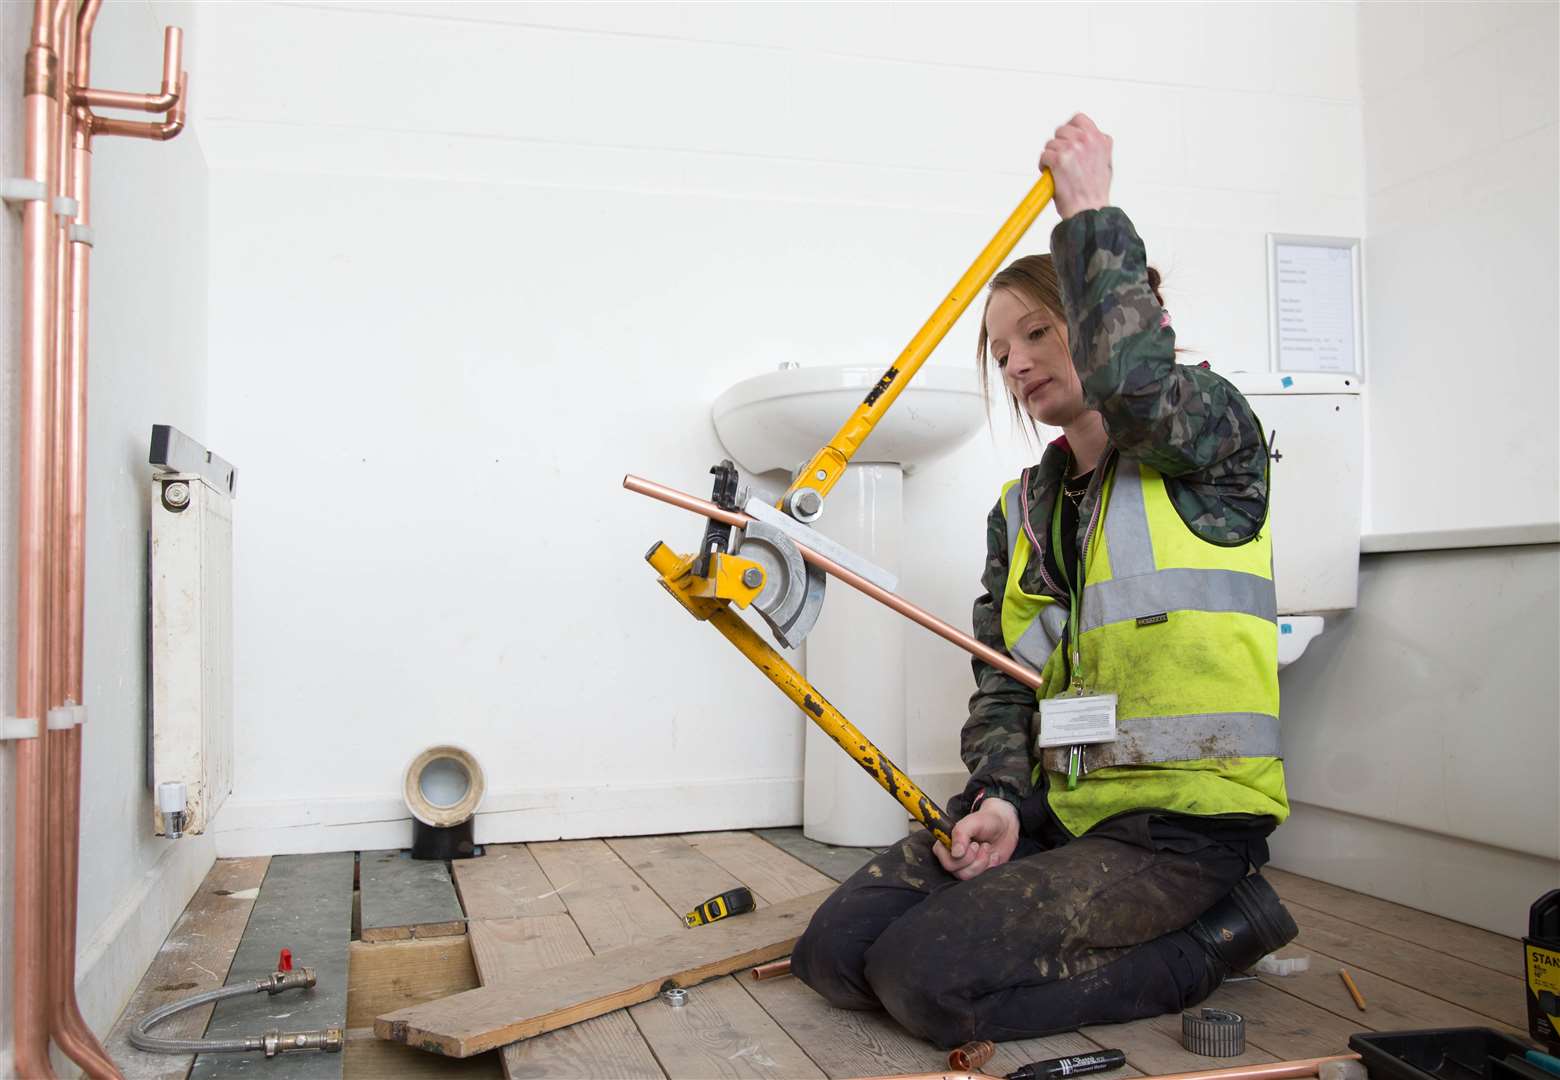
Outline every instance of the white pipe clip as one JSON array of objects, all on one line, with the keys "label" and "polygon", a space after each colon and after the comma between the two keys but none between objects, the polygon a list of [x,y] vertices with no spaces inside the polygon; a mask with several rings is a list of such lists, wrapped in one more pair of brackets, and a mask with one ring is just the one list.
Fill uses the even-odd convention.
[{"label": "white pipe clip", "polygon": [[45,201],[47,194],[47,186],[44,181],[28,178],[0,178],[0,199],[12,205],[33,201]]},{"label": "white pipe clip", "polygon": [[80,208],[79,201],[72,197],[66,196],[56,196],[52,201],[51,205],[55,214],[60,217],[71,218],[78,216]]},{"label": "white pipe clip", "polygon": [[39,734],[39,722],[33,718],[0,717],[0,740],[12,740],[37,738]]},{"label": "white pipe clip", "polygon": [[48,730],[55,731],[68,731],[82,724],[85,718],[85,711],[84,707],[72,704],[68,704],[49,709],[46,715],[46,725]]},{"label": "white pipe clip", "polygon": [[90,247],[95,247],[95,236],[93,227],[74,223],[71,227],[71,242],[81,243]]}]

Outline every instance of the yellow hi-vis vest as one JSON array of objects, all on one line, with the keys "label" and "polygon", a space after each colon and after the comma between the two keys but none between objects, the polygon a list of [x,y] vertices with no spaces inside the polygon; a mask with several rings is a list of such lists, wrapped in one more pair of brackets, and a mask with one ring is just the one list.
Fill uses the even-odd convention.
[{"label": "yellow hi-vis vest", "polygon": [[[1206,816],[1248,814],[1285,819],[1289,813],[1279,746],[1276,607],[1270,540],[1265,530],[1245,544],[1226,546],[1202,540],[1184,523],[1168,496],[1163,476],[1146,464],[1119,458],[1103,479],[1096,525],[1087,540],[1079,629],[1081,668],[1089,692],[1117,694],[1117,740],[1084,749],[1084,773],[1075,789],[1068,790],[1065,775],[1053,775],[1047,798],[1058,819],[1075,836],[1122,812],[1148,809]],[[1054,697],[1068,689],[1063,644],[1068,615],[1066,603],[1023,591],[1020,581],[1033,550],[1022,524],[1019,480],[1003,489],[1010,566],[1000,616],[1008,653],[1046,675],[1036,698]],[[1068,747],[1038,751],[1035,772],[1067,773]],[[1031,721],[1031,747],[1036,747],[1041,723],[1038,711]]]}]

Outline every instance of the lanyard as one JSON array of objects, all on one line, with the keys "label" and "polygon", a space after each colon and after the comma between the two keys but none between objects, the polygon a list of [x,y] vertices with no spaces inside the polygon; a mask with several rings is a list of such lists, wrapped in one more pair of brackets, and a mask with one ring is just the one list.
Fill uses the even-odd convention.
[{"label": "lanyard", "polygon": [[1079,639],[1079,629],[1085,571],[1083,549],[1079,553],[1076,578],[1070,574],[1063,555],[1062,536],[1062,499],[1066,496],[1060,486],[1054,499],[1051,529],[1052,549],[1057,566],[1061,573],[1069,595],[1068,633],[1073,655],[1071,688],[1075,691],[1082,691],[1081,654]]}]

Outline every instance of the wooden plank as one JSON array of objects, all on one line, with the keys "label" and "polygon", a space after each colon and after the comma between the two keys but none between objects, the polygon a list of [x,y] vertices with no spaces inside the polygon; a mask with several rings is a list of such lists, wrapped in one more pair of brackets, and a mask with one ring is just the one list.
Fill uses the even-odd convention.
[{"label": "wooden plank", "polygon": [[[291,948],[297,966],[314,968],[318,982],[310,991],[292,990],[276,996],[257,993],[218,1002],[205,1035],[211,1038],[233,1038],[279,1029],[295,1031],[345,1027],[354,859],[351,853],[273,856],[228,974],[226,986],[261,979],[275,970],[280,949]],[[247,1075],[263,1060],[252,1054],[205,1054],[197,1056],[190,1075],[196,1080]],[[287,1056],[287,1080],[340,1080],[342,1054],[302,1053]]]},{"label": "wooden plank", "polygon": [[1295,902],[1285,902],[1301,930],[1294,945],[1339,959],[1354,974],[1363,969],[1515,1027],[1525,1027],[1525,1004],[1522,979],[1456,957],[1443,955],[1433,948],[1346,921]]},{"label": "wooden plank", "polygon": [[[620,1010],[502,1047],[500,1052],[505,1077],[567,1076],[580,1079],[659,1077],[664,1074],[629,1016]],[[525,985],[541,970],[590,958],[591,952],[572,919],[566,913],[472,922],[468,934],[483,986]]]},{"label": "wooden plank", "polygon": [[[194,1056],[144,1053],[129,1045],[129,1029],[149,1011],[177,1000],[222,986],[270,861],[269,857],[217,860],[173,927],[103,1045],[128,1080],[182,1080],[188,1073]],[[173,1038],[198,1038],[204,1032],[213,1007],[209,1005],[180,1012],[152,1029],[157,1035]]]},{"label": "wooden plank", "polygon": [[477,858],[456,860],[451,864],[455,885],[467,919],[495,919],[539,915],[563,914],[566,907],[526,846],[521,844],[503,845],[485,845],[486,854]]},{"label": "wooden plank", "polygon": [[837,882],[787,853],[749,833],[742,832],[685,833],[686,841],[771,904],[834,887]]},{"label": "wooden plank", "polygon": [[465,933],[465,917],[454,890],[448,866],[441,860],[417,860],[396,850],[362,852],[360,862],[361,940],[371,942],[451,936]]},{"label": "wooden plank", "polygon": [[669,1076],[711,1078],[822,1078],[824,1074],[782,1028],[736,981],[737,977],[730,976],[706,982],[690,991],[687,1005],[673,1009],[657,999],[633,1006],[629,1011]]},{"label": "wooden plank", "polygon": [[1307,955],[1311,965],[1306,972],[1285,976],[1262,975],[1264,983],[1338,1015],[1361,1030],[1387,1031],[1476,1026],[1487,1026],[1521,1037],[1526,1032],[1361,968],[1350,968],[1350,973],[1366,999],[1367,1010],[1362,1012],[1357,1009],[1337,974],[1338,969],[1350,966],[1337,958],[1313,949],[1297,949],[1292,946],[1281,951],[1280,957]]},{"label": "wooden plank", "polygon": [[947,1068],[946,1052],[910,1035],[885,1013],[842,1010],[828,1005],[823,998],[795,978],[779,978],[757,982],[743,976],[741,986],[806,1052],[828,1077],[853,1077],[931,1072]]},{"label": "wooden plank", "polygon": [[501,1076],[496,1052],[461,1059],[423,1053],[415,1049],[375,1038],[371,1028],[349,1028],[346,1032],[342,1055],[343,1080],[385,1080],[388,1076],[401,1080],[494,1080]]},{"label": "wooden plank", "polygon": [[626,864],[600,839],[529,844],[529,849],[553,885],[592,950],[597,953],[665,935],[685,928],[682,922]]},{"label": "wooden plank", "polygon": [[826,893],[818,893],[773,906],[743,918],[719,921],[693,934],[680,926],[676,933],[539,973],[524,985],[485,987],[388,1014],[376,1018],[375,1033],[384,1038],[455,1056],[466,1056],[654,998],[667,981],[686,987],[787,954]]},{"label": "wooden plank", "polygon": [[[739,880],[679,836],[618,837],[607,841],[610,847],[635,874],[646,883],[679,918],[712,897],[743,884]],[[768,903],[755,896],[755,903],[761,907]]]},{"label": "wooden plank", "polygon": [[457,936],[376,943],[352,942],[349,948],[350,970],[347,1003],[347,1029],[371,1028],[374,1017],[385,1012],[448,996],[480,985],[470,946],[464,936]]},{"label": "wooden plank", "polygon": [[1326,913],[1336,918],[1421,945],[1431,945],[1439,952],[1508,974],[1519,974],[1524,970],[1521,940],[1488,931],[1302,876],[1268,867],[1262,872],[1285,901],[1292,901]]},{"label": "wooden plank", "polygon": [[866,847],[842,847],[825,844],[806,838],[800,827],[753,830],[754,834],[837,881],[844,881],[883,849]]}]

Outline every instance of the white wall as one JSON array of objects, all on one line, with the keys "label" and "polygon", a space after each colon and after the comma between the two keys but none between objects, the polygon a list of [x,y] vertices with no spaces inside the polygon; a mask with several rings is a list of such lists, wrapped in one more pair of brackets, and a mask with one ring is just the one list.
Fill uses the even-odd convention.
[{"label": "white wall", "polygon": [[[783,361],[888,363],[1033,180],[1033,162],[1049,130],[1083,108],[1118,139],[1116,200],[1133,214],[1168,279],[1181,340],[1227,368],[1266,367],[1264,232],[1361,233],[1364,181],[1352,7],[1312,5],[883,5],[240,4],[203,11],[209,49],[224,59],[195,107],[212,172],[211,442],[240,467],[237,586],[239,775],[218,845],[231,853],[401,842],[398,777],[412,755],[439,739],[466,744],[486,765],[492,796],[478,833],[494,839],[798,821],[801,721],[747,664],[662,597],[640,557],[654,538],[691,547],[698,521],[620,492],[626,470],[696,489],[721,454],[707,409],[723,386]],[[979,587],[985,512],[1026,453],[999,419],[997,433],[908,481],[905,593],[960,626]],[[910,646],[911,770],[937,788],[953,783],[970,679],[963,655],[917,631]],[[933,362],[971,364],[975,323],[966,317]],[[1052,213],[1019,250],[1045,250]]]},{"label": "white wall", "polygon": [[1560,522],[1560,490],[1553,467],[1560,458],[1560,429],[1555,422],[1560,379],[1555,326],[1560,319],[1560,229],[1557,52],[1560,48],[1560,5],[1553,3],[1377,3],[1362,4],[1359,27],[1368,191],[1366,265],[1371,491],[1367,531],[1391,535],[1476,526],[1489,529]]},{"label": "white wall", "polygon": [[[1560,96],[1560,5],[1545,3],[1367,3],[1360,8],[1360,54],[1368,186],[1366,244],[1368,550],[1447,549],[1368,556],[1363,562],[1358,611],[1335,622],[1283,681],[1286,758],[1296,813],[1272,843],[1277,864],[1505,933],[1521,933],[1527,907],[1543,890],[1560,885],[1560,810],[1553,779],[1560,774],[1560,691],[1554,659],[1560,651],[1560,490],[1556,406],[1560,393],[1557,128]],[[1529,546],[1457,549],[1520,539],[1548,541]]]},{"label": "white wall", "polygon": [[[106,1030],[214,857],[210,841],[170,843],[150,836],[150,800],[145,787],[145,576],[149,436],[152,423],[168,421],[193,434],[206,427],[206,340],[207,174],[196,133],[187,131],[169,145],[107,138],[95,142],[93,204],[96,245],[92,259],[89,383],[85,696],[90,715],[84,733],[81,875],[78,926],[78,996],[89,1024]],[[0,565],[6,566],[0,639],[0,709],[14,707],[16,430],[13,422],[19,389],[18,340],[20,232],[15,214],[0,215],[5,268],[0,306],[0,354],[6,422],[0,444]],[[201,92],[201,37],[190,6],[133,1],[105,4],[95,37],[94,82],[127,91],[154,88],[160,71],[163,23],[176,21],[187,29],[186,62],[195,96]],[[20,70],[30,31],[31,5],[0,4],[0,81],[5,87],[4,176],[21,173]],[[11,750],[4,749],[0,804],[6,807],[0,843],[6,886],[0,892],[4,977],[0,977],[0,1075],[7,1075],[10,1029]]]}]

